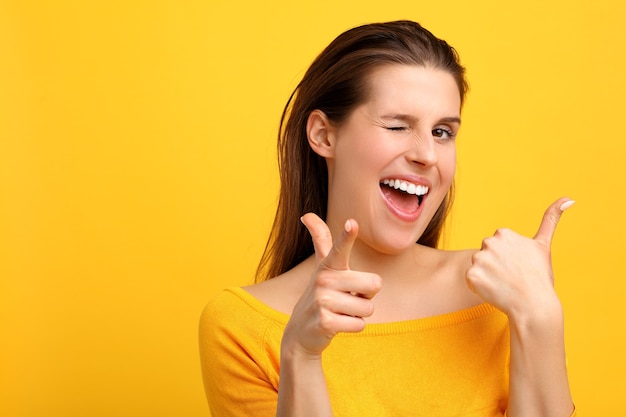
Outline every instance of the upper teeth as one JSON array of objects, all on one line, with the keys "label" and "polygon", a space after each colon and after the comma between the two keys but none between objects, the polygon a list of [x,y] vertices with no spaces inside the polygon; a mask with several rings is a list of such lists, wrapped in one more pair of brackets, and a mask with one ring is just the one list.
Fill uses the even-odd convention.
[{"label": "upper teeth", "polygon": [[383,184],[387,185],[396,189],[399,189],[408,193],[408,194],[412,194],[420,196],[424,195],[428,192],[429,188],[423,185],[418,185],[401,180],[395,179],[383,179]]}]

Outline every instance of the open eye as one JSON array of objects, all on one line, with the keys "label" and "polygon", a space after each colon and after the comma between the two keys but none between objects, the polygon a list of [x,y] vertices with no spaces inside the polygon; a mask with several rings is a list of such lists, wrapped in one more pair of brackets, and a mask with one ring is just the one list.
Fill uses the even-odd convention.
[{"label": "open eye", "polygon": [[446,140],[450,140],[455,138],[456,134],[451,130],[446,128],[434,128],[432,132],[433,136],[439,138]]}]

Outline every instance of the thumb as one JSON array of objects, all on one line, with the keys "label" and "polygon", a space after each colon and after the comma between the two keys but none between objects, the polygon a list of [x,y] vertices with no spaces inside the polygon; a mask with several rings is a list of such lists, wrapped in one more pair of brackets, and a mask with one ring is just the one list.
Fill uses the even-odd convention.
[{"label": "thumb", "polygon": [[316,255],[316,259],[321,263],[323,267],[336,270],[345,270],[349,269],[349,260],[352,247],[358,233],[358,225],[355,220],[349,220],[345,223],[343,232],[337,241],[334,242],[330,230],[324,221],[316,215],[312,213],[307,213],[300,219],[308,230],[312,237]]},{"label": "thumb", "polygon": [[351,251],[354,243],[358,234],[358,223],[354,220],[350,219],[345,222],[343,231],[338,239],[334,242],[330,251],[322,263],[326,268],[336,270],[348,270]]},{"label": "thumb", "polygon": [[574,204],[574,200],[564,197],[556,201],[551,205],[548,208],[545,212],[541,223],[534,239],[549,248],[558,223],[563,212]]}]

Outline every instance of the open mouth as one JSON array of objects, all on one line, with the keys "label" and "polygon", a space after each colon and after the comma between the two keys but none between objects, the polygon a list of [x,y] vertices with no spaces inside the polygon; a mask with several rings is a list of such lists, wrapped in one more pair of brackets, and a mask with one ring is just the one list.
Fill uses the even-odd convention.
[{"label": "open mouth", "polygon": [[408,181],[397,179],[384,179],[380,184],[381,189],[385,198],[391,204],[397,209],[407,213],[413,213],[418,210],[429,190],[429,187],[425,185],[415,184]]}]

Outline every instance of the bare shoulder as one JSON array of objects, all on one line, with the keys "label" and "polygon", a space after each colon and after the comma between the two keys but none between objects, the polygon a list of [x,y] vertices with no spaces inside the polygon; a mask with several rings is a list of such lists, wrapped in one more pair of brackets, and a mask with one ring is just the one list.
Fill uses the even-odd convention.
[{"label": "bare shoulder", "polygon": [[432,275],[437,285],[438,292],[447,294],[450,305],[449,307],[451,311],[476,305],[484,301],[469,289],[466,282],[466,274],[472,263],[472,256],[478,251],[474,249],[462,250],[441,250],[428,248],[428,252],[433,262]]},{"label": "bare shoulder", "polygon": [[307,285],[312,271],[313,263],[307,260],[302,263],[291,270],[274,278],[262,282],[254,285],[243,287],[247,292],[260,301],[273,309],[290,315],[294,307]]},{"label": "bare shoulder", "polygon": [[433,266],[437,269],[445,269],[448,273],[452,270],[458,271],[464,273],[471,265],[472,256],[478,251],[476,249],[454,250],[444,250],[427,247],[420,247],[419,249],[421,257],[432,260]]},{"label": "bare shoulder", "polygon": [[472,256],[479,250],[473,249],[467,249],[463,250],[439,251],[447,264],[452,265],[452,266],[465,274],[465,271],[471,266],[472,260]]}]

